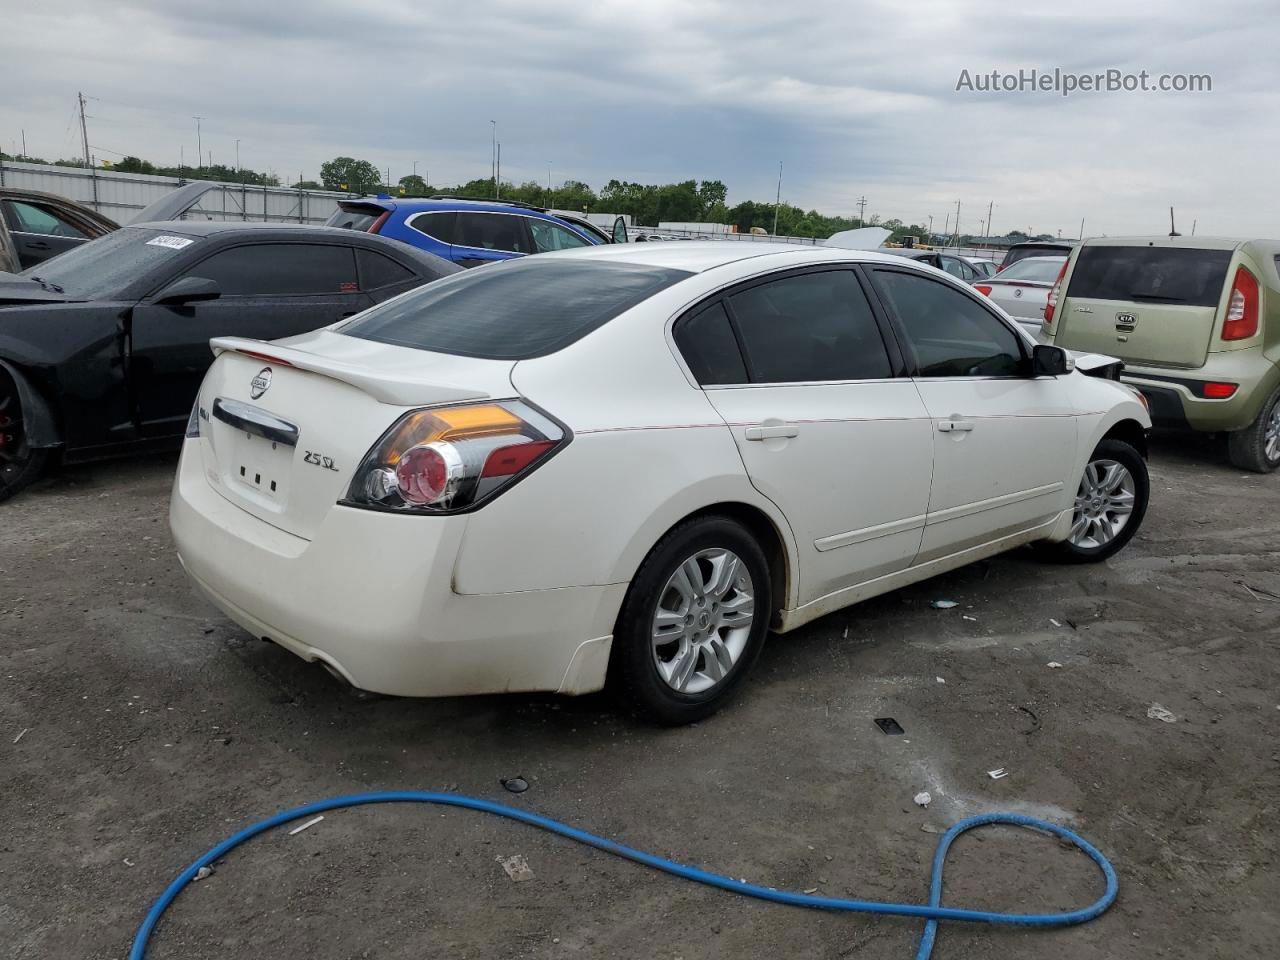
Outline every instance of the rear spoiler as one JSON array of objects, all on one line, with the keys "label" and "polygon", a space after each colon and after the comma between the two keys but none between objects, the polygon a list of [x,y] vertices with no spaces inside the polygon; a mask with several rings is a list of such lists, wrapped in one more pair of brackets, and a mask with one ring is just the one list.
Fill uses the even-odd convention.
[{"label": "rear spoiler", "polygon": [[403,406],[430,405],[488,398],[485,392],[444,387],[429,382],[379,374],[364,366],[353,365],[272,342],[238,337],[219,337],[211,340],[210,345],[215,357],[225,352],[233,352],[271,364],[286,366],[318,374],[353,386],[381,402]]}]

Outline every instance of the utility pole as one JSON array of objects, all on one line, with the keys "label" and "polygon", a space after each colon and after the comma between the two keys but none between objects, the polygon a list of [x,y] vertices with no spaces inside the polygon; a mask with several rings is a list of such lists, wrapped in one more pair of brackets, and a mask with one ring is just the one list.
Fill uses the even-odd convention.
[{"label": "utility pole", "polygon": [[22,149],[22,155],[24,159],[27,157],[27,147],[25,139],[25,129],[21,129]]},{"label": "utility pole", "polygon": [[[1193,219],[1193,225],[1191,233],[1192,237],[1195,235],[1196,227],[1197,222],[1198,224],[1198,219]],[[25,149],[24,152],[25,154]]]},{"label": "utility pole", "polygon": [[782,178],[783,164],[780,160],[775,205],[775,213],[773,227],[773,236],[777,237],[777,231],[778,217],[780,205],[780,195]]},{"label": "utility pole", "polygon": [[928,215],[928,226],[929,242],[932,246],[932,238],[933,234],[932,231],[933,215]]},{"label": "utility pole", "polygon": [[235,160],[237,175],[239,175],[241,171],[239,149],[240,143],[240,139],[235,139]]},{"label": "utility pole", "polygon": [[993,209],[993,201],[989,202],[988,216],[986,220],[986,226],[984,236],[984,238],[989,237],[990,233],[991,218]]},{"label": "utility pole", "polygon": [[204,156],[202,146],[201,123],[202,117],[193,117],[194,121],[195,119],[198,144],[197,155],[197,169],[203,162]]},{"label": "utility pole", "polygon": [[862,195],[856,202],[858,204],[859,208],[858,224],[859,228],[865,226],[865,218],[864,216],[867,199]]},{"label": "utility pole", "polygon": [[86,168],[91,167],[91,160],[89,152],[85,112],[85,98],[82,92],[78,92],[79,114],[80,123],[82,134],[82,140],[84,159]]},{"label": "utility pole", "polygon": [[497,178],[497,152],[496,129],[496,120],[490,120],[492,129],[491,132],[492,137],[491,142],[491,177],[493,182],[494,198],[496,199],[498,195]]},{"label": "utility pole", "polygon": [[945,219],[944,228],[944,235],[949,241],[950,233],[950,215],[948,211]]},{"label": "utility pole", "polygon": [[1082,240],[1083,236],[1083,230],[1085,219],[1082,217],[1079,234],[1078,236],[1078,240]]},{"label": "utility pole", "polygon": [[958,247],[960,243],[960,212],[961,204],[959,200],[957,200],[957,204],[956,221],[954,230],[955,240],[955,245]]},{"label": "utility pole", "polygon": [[496,146],[495,184],[495,200],[499,198],[500,186],[501,143],[499,141]]},{"label": "utility pole", "polygon": [[550,200],[551,190],[552,192],[551,179],[551,162],[548,162],[548,171],[547,184],[548,200]]}]

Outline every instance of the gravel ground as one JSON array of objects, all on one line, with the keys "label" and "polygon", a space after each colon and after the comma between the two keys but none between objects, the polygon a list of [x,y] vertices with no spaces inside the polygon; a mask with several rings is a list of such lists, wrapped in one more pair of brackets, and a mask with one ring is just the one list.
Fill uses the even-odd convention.
[{"label": "gravel ground", "polygon": [[[149,903],[189,860],[231,832],[279,809],[341,793],[388,788],[447,790],[514,803],[666,856],[782,888],[900,901],[923,900],[936,832],[968,813],[1016,810],[1072,824],[1114,860],[1122,883],[1117,906],[1089,926],[1035,933],[944,924],[935,958],[1248,958],[1280,954],[1280,880],[1277,873],[1280,703],[1280,476],[1245,475],[1230,467],[1213,441],[1178,437],[1153,444],[1153,504],[1140,537],[1105,566],[1045,567],[1023,550],[845,610],[770,643],[744,693],[723,713],[689,729],[655,730],[617,713],[605,695],[578,699],[515,696],[429,701],[357,698],[317,669],[248,636],[193,594],[175,560],[165,523],[172,457],[71,468],[0,508],[0,921],[7,957],[122,959]],[[183,895],[162,925],[152,958],[666,958],[819,957],[902,958],[913,955],[919,923],[772,907],[684,883],[513,823],[437,807],[381,807],[337,812],[295,837],[279,830],[234,853]],[[950,905],[1050,912],[1091,902],[1101,885],[1088,861],[1044,837],[994,828],[956,842],[943,900]],[[535,878],[513,883],[496,860],[525,855]],[[886,737],[871,721],[894,716],[907,733]],[[507,795],[499,778],[527,777],[529,792]],[[1176,723],[1147,718],[1153,701],[1173,712]],[[923,789],[935,798],[926,810],[911,801]],[[937,597],[959,601],[953,610],[930,608]]]}]

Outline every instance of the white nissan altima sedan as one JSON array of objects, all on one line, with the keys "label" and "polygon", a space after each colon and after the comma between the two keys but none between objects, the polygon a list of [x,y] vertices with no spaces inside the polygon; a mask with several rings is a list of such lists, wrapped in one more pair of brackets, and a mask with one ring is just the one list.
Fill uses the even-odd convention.
[{"label": "white nissan altima sedan", "polygon": [[435,696],[511,691],[591,692],[613,681],[644,714],[664,723],[688,722],[710,713],[741,683],[770,629],[782,634],[838,608],[1027,543],[1068,561],[1104,560],[1128,542],[1144,518],[1149,488],[1144,456],[1149,417],[1139,395],[1114,380],[1083,375],[1057,347],[1038,346],[971,288],[927,266],[870,252],[724,242],[603,246],[508,261],[446,278],[369,309],[340,325],[274,343],[222,338],[192,414],[172,496],[171,523],[181,561],[198,587],[235,622],[362,688],[394,695]]}]

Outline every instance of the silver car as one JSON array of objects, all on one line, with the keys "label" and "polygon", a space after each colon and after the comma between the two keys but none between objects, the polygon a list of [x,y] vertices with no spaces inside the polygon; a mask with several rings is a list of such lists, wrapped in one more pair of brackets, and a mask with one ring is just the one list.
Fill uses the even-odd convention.
[{"label": "silver car", "polygon": [[992,277],[975,283],[974,288],[991,299],[1035,336],[1039,334],[1049,293],[1067,259],[1061,256],[1025,257]]}]

